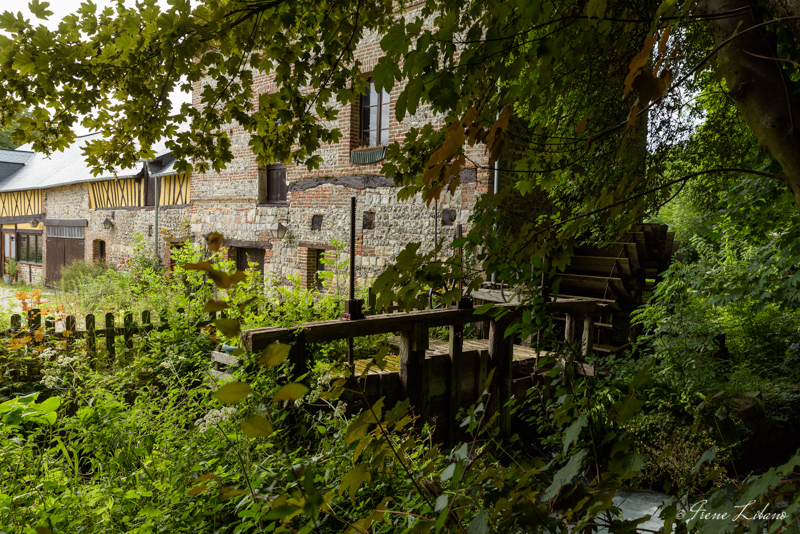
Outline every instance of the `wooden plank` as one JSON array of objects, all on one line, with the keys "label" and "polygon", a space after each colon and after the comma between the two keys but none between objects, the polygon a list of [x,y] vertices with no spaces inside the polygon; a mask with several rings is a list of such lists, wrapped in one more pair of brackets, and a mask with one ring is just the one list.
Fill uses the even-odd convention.
[{"label": "wooden plank", "polygon": [[617,274],[631,275],[632,273],[629,259],[626,257],[617,258],[594,256],[573,256],[570,263],[566,271],[569,274],[575,273],[580,274],[586,274],[602,276],[611,276]]},{"label": "wooden plank", "polygon": [[636,245],[636,250],[640,263],[643,259],[648,257],[648,251],[647,243],[645,237],[645,232],[635,232],[632,236]]},{"label": "wooden plank", "polygon": [[581,338],[581,355],[585,357],[593,353],[594,327],[594,320],[592,316],[588,314],[584,315],[583,330]]},{"label": "wooden plank", "polygon": [[219,363],[230,366],[238,366],[240,360],[236,357],[223,352],[217,351],[211,351],[211,360],[214,362]]},{"label": "wooden plank", "polygon": [[[401,342],[400,353],[400,377],[406,397],[410,399],[412,405],[419,406],[421,400],[427,396],[429,392],[427,376],[423,369],[428,340],[428,332],[424,323],[418,322],[413,324],[411,329],[400,333]],[[425,414],[421,414],[426,422]]]},{"label": "wooden plank", "polygon": [[666,237],[664,247],[665,259],[668,259],[674,252],[673,248],[675,241],[674,242],[675,232],[666,232]]},{"label": "wooden plank", "polygon": [[[67,337],[67,346],[71,348],[74,344],[75,334],[77,323],[76,319],[74,315],[68,315],[65,320],[65,334]],[[69,334],[66,333],[69,332]]]},{"label": "wooden plank", "polygon": [[520,303],[520,296],[516,295],[510,291],[505,291],[486,289],[479,289],[473,291],[471,295],[474,299],[480,299],[488,302],[505,303]]},{"label": "wooden plank", "polygon": [[581,333],[583,325],[583,314],[569,313],[566,317],[564,340],[568,344],[573,344],[581,338]]},{"label": "wooden plank", "polygon": [[305,331],[299,331],[295,337],[295,343],[290,352],[289,356],[289,360],[293,367],[292,372],[292,376],[293,380],[298,380],[300,377],[308,372],[306,338]]},{"label": "wooden plank", "polygon": [[489,350],[490,364],[494,370],[493,382],[491,386],[492,397],[490,413],[499,413],[501,434],[507,437],[511,435],[511,418],[510,409],[505,405],[511,396],[511,388],[513,353],[511,338],[504,335],[510,323],[508,320],[490,321],[489,340]]},{"label": "wooden plank", "polygon": [[114,326],[114,315],[111,313],[105,313],[105,330],[106,328],[105,336],[107,357],[110,364],[115,358],[115,338],[116,330]]},{"label": "wooden plank", "polygon": [[133,347],[133,343],[132,338],[134,331],[133,316],[132,312],[126,312],[124,315],[124,343],[126,350],[131,351]]},{"label": "wooden plank", "polygon": [[[349,338],[405,331],[410,331],[415,323],[422,323],[430,328],[490,320],[491,316],[487,314],[478,314],[469,309],[436,309],[369,316],[363,319],[346,321],[336,320],[304,323],[298,326],[303,328],[308,343],[317,343]],[[278,340],[287,340],[292,338],[296,329],[284,328],[261,328],[242,333],[242,342],[244,346],[253,351],[263,350],[268,344]],[[588,313],[597,311],[599,304],[590,300],[574,300],[561,299],[546,305],[546,312],[551,313],[563,313],[574,310]],[[521,316],[523,309],[511,304],[496,306],[508,313],[503,317],[512,320]]]},{"label": "wooden plank", "polygon": [[489,354],[488,350],[479,351],[478,357],[475,390],[476,390],[475,397],[476,400],[482,395],[485,390],[489,366]]},{"label": "wooden plank", "polygon": [[85,317],[86,339],[87,356],[93,360],[96,355],[96,345],[95,322],[95,316],[92,314],[90,314]]},{"label": "wooden plank", "polygon": [[457,441],[458,430],[459,426],[456,415],[460,406],[460,399],[461,389],[460,378],[462,374],[463,332],[464,325],[451,325],[450,328],[448,344],[448,354],[450,361],[448,388],[449,403],[448,408],[448,416],[447,435],[449,444],[454,445]]},{"label": "wooden plank", "polygon": [[622,280],[617,277],[603,277],[584,275],[558,274],[554,277],[561,280],[559,290],[571,294],[578,294],[595,298],[608,299],[613,296],[624,299],[630,299],[630,295]]}]

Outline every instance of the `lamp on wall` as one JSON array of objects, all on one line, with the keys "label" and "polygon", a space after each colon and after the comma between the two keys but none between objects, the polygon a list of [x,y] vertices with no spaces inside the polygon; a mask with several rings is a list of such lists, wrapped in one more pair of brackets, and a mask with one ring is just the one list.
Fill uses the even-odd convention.
[{"label": "lamp on wall", "polygon": [[108,230],[112,228],[114,224],[112,220],[107,217],[102,223],[103,227]]},{"label": "lamp on wall", "polygon": [[[277,221],[269,227],[270,232],[273,237],[277,239],[282,239],[286,234],[288,228],[279,221]],[[288,219],[283,219],[287,221],[288,223]]]},{"label": "lamp on wall", "polygon": [[39,223],[39,220],[35,218],[34,218],[30,221],[30,225],[33,229],[34,228],[38,227]]}]

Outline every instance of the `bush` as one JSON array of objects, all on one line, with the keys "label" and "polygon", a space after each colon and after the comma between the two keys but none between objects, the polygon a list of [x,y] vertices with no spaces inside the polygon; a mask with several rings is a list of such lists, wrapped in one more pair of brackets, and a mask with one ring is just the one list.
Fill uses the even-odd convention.
[{"label": "bush", "polygon": [[62,291],[78,291],[87,282],[95,279],[109,269],[104,260],[99,260],[92,262],[87,262],[83,260],[77,259],[62,267],[61,276],[60,287]]}]

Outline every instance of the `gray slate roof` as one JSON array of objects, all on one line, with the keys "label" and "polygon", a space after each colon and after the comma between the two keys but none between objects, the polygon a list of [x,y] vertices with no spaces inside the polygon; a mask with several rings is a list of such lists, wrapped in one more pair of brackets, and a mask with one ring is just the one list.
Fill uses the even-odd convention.
[{"label": "gray slate roof", "polygon": [[[48,188],[80,183],[106,180],[115,178],[128,178],[138,175],[142,166],[119,170],[116,175],[93,176],[84,158],[83,150],[87,141],[102,138],[101,134],[95,133],[78,137],[75,142],[62,152],[57,151],[49,157],[30,151],[29,145],[24,145],[16,150],[0,150],[0,192]],[[164,145],[166,141],[162,140],[159,144],[153,147],[155,153],[159,156],[169,152]],[[158,174],[162,175],[164,169],[159,169]]]}]

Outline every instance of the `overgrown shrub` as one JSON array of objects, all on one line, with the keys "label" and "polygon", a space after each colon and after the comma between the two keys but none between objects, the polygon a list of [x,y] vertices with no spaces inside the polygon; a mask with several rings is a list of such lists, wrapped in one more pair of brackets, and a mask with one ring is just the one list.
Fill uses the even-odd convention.
[{"label": "overgrown shrub", "polygon": [[88,262],[77,258],[61,268],[61,274],[60,287],[62,291],[80,291],[84,284],[95,279],[108,269],[104,260],[99,260],[92,262]]}]

